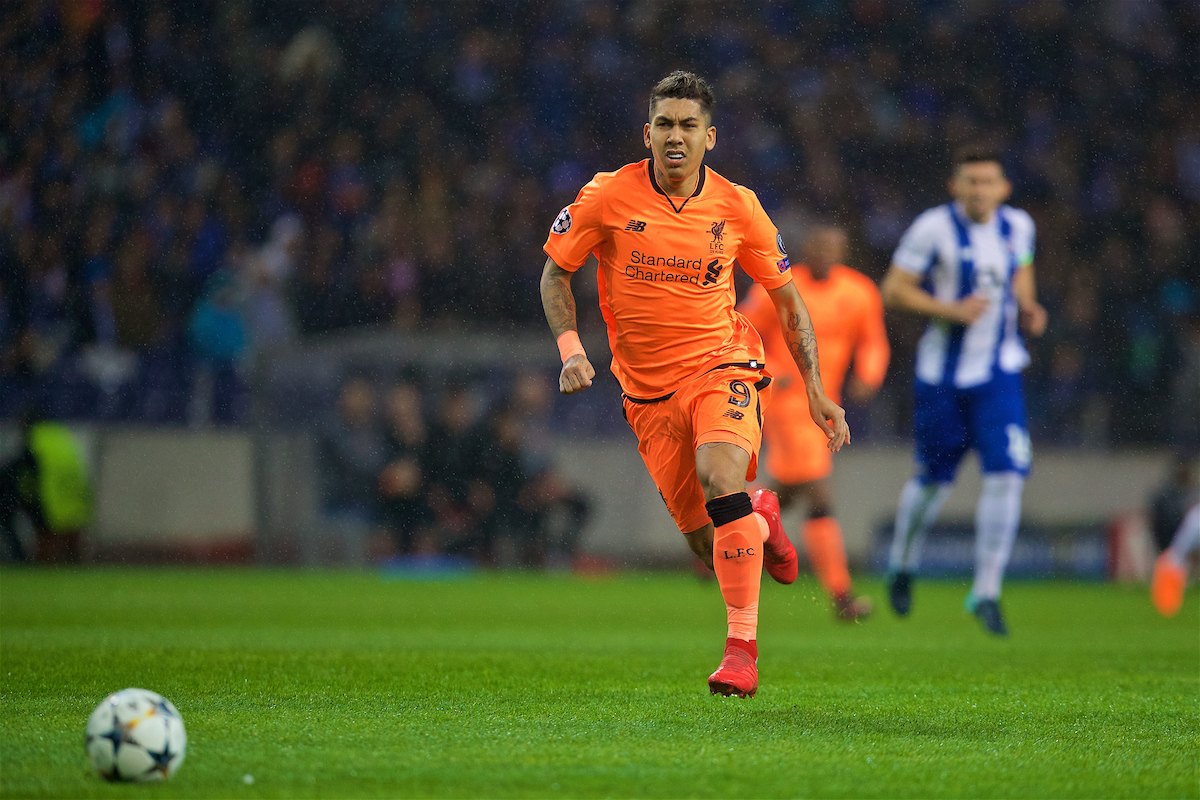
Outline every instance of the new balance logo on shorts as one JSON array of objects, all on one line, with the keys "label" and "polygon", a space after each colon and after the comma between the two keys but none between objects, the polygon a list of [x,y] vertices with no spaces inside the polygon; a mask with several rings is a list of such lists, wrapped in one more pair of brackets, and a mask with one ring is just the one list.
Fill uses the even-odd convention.
[{"label": "new balance logo on shorts", "polygon": [[647,223],[644,221],[631,219],[625,228],[625,231],[640,232],[644,231]]},{"label": "new balance logo on shorts", "polygon": [[744,417],[744,413],[740,411],[733,409],[729,409],[721,416],[730,418],[736,420],[742,420]]}]

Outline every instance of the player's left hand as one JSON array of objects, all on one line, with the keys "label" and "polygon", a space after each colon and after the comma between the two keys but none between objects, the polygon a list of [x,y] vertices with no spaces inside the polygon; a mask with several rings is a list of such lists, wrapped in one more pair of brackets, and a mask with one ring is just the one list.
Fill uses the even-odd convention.
[{"label": "player's left hand", "polygon": [[1022,306],[1019,311],[1020,325],[1028,334],[1036,338],[1041,336],[1047,327],[1048,319],[1048,311],[1040,304],[1035,302],[1028,305]]},{"label": "player's left hand", "polygon": [[845,419],[845,410],[822,393],[815,398],[810,397],[809,407],[811,415],[814,421],[825,433],[828,440],[827,447],[833,452],[838,452],[842,446],[850,442],[850,432]]}]

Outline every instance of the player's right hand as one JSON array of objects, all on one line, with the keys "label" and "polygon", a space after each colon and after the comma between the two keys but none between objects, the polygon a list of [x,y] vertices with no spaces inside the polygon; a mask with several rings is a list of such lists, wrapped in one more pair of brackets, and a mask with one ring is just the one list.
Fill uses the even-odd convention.
[{"label": "player's right hand", "polygon": [[1045,308],[1038,303],[1034,302],[1019,309],[1019,318],[1022,328],[1030,335],[1035,338],[1043,335],[1046,329],[1048,321],[1048,314]]},{"label": "player's right hand", "polygon": [[586,356],[582,354],[576,354],[567,359],[562,368],[559,381],[559,389],[562,394],[569,395],[591,386],[596,373]]},{"label": "player's right hand", "polygon": [[977,321],[989,307],[990,302],[986,297],[979,295],[971,295],[951,305],[952,315],[952,321],[964,325],[970,325]]}]

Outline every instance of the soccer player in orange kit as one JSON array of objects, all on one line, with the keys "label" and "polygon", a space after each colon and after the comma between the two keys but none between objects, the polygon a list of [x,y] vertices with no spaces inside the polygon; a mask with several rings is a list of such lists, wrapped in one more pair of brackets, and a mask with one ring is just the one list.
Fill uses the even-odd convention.
[{"label": "soccer player in orange kit", "polygon": [[769,291],[787,345],[805,383],[813,419],[835,452],[850,440],[843,410],[824,394],[810,315],[792,281],[781,238],[753,193],[703,166],[704,153],[716,145],[711,88],[695,74],[675,71],[653,88],[642,141],[652,157],[609,173],[598,173],[554,221],[544,248],[547,257],[540,285],[543,305],[562,360],[559,390],[568,395],[589,387],[596,374],[578,338],[571,277],[593,253],[597,259],[600,303],[613,355],[611,370],[623,389],[623,411],[639,442],[639,451],[672,516],[693,551],[715,571],[727,611],[727,634],[723,659],[708,681],[712,694],[753,696],[757,689],[757,625],[762,569],[786,584],[796,579],[796,555],[779,522],[777,498],[770,491],[747,495],[745,482],[756,474],[762,415],[771,384],[759,335],[734,308],[733,261]]},{"label": "soccer player in orange kit", "polygon": [[[779,485],[779,500],[785,508],[802,495],[809,501],[809,518],[800,532],[814,572],[831,598],[838,619],[854,622],[871,612],[870,598],[854,596],[840,526],[833,516],[831,487],[832,455],[820,430],[811,425],[807,397],[800,375],[787,357],[787,346],[776,324],[774,308],[767,293],[755,284],[738,308],[760,332],[768,361],[776,370],[772,402],[764,413],[763,435],[766,443],[766,471]],[[810,309],[814,331],[821,346],[823,383],[830,398],[839,404],[844,379],[848,396],[860,404],[870,400],[882,384],[890,356],[880,291],[868,277],[844,265],[846,234],[841,228],[824,225],[814,228],[805,243],[805,264],[792,266],[793,281]],[[854,373],[846,379],[853,359]]]}]

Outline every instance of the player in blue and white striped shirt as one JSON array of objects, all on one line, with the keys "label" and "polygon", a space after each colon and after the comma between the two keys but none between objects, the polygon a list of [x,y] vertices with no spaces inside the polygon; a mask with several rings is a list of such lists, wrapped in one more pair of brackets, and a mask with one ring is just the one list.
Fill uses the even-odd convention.
[{"label": "player in blue and white striped shirt", "polygon": [[998,603],[1004,573],[1020,521],[1022,488],[1032,462],[1021,374],[1030,361],[1018,327],[1037,337],[1046,329],[1047,312],[1036,300],[1033,261],[1035,226],[1028,213],[1003,204],[1012,192],[997,152],[976,145],[956,152],[949,189],[954,201],[923,212],[903,236],[881,288],[885,304],[931,318],[917,348],[914,413],[916,473],[901,492],[889,562],[889,592],[893,609],[902,617],[910,611],[912,577],[918,566],[921,543],[950,493],[959,461],[970,448],[979,452],[984,485],[976,511],[975,581],[965,604],[996,635],[1008,633]]}]

